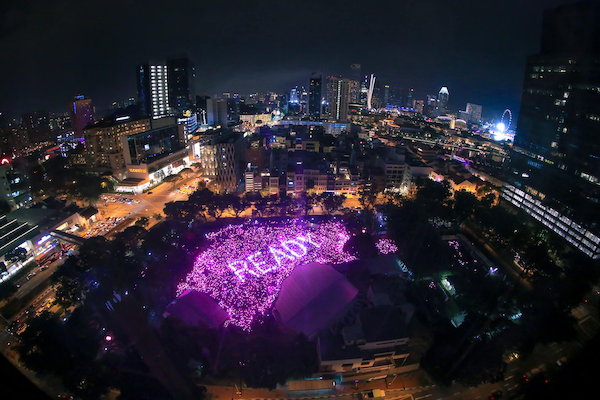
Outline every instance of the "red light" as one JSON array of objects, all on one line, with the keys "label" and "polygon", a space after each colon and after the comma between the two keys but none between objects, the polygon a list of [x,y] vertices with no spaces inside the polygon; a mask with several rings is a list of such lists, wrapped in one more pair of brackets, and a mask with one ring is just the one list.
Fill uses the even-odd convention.
[{"label": "red light", "polygon": [[2,158],[0,161],[1,166],[2,165],[11,163],[9,162],[11,161],[7,158]]},{"label": "red light", "polygon": [[545,383],[548,383],[548,380],[545,380]]}]

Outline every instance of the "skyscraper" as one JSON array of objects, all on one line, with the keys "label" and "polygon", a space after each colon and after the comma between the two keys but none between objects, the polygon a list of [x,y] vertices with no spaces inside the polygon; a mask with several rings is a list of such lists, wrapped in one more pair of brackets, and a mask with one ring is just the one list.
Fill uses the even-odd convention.
[{"label": "skyscraper", "polygon": [[414,89],[412,88],[407,88],[404,96],[403,97],[403,106],[412,108],[413,106],[414,108],[413,100],[414,102]]},{"label": "skyscraper", "polygon": [[600,217],[598,204],[600,200],[600,89],[600,5],[590,0],[558,7],[545,11],[542,29],[541,52],[527,58],[521,105],[511,166],[515,173],[510,175],[510,184],[504,185],[502,197],[528,213],[591,257],[600,258]]},{"label": "skyscraper", "polygon": [[94,123],[94,112],[91,99],[87,99],[82,95],[78,95],[72,102],[69,108],[73,131],[74,131],[74,136],[79,138],[83,137],[83,131],[86,126]]},{"label": "skyscraper", "polygon": [[447,113],[447,109],[449,98],[449,92],[447,87],[442,87],[439,92],[438,95],[438,100],[439,114],[437,115],[444,115]]},{"label": "skyscraper", "polygon": [[476,124],[481,122],[482,114],[482,106],[477,104],[467,103],[466,110],[467,115],[468,113],[469,119],[467,122],[475,123]]},{"label": "skyscraper", "polygon": [[37,143],[56,140],[56,137],[52,138],[52,135],[50,125],[50,120],[48,112],[44,111],[38,111],[38,112],[23,114],[22,118],[22,122],[28,133],[31,143]]},{"label": "skyscraper", "polygon": [[313,73],[309,79],[308,106],[308,117],[314,120],[320,120],[322,113],[322,94],[323,78],[321,73]]},{"label": "skyscraper", "polygon": [[179,116],[183,115],[185,111],[194,109],[195,93],[195,69],[193,64],[188,57],[180,57],[167,60],[168,91],[169,99],[169,105],[173,113]]},{"label": "skyscraper", "polygon": [[155,119],[170,115],[168,81],[168,72],[166,64],[162,62],[148,62],[150,63],[138,65],[137,70],[137,79],[138,99],[143,113]]},{"label": "skyscraper", "polygon": [[382,106],[385,107],[389,104],[390,101],[390,97],[391,93],[390,92],[391,90],[389,85],[384,85],[383,96],[383,101]]},{"label": "skyscraper", "polygon": [[347,122],[350,102],[350,96],[351,80],[338,77],[329,76],[327,79],[326,91],[327,109],[327,116],[330,118],[340,122]]}]

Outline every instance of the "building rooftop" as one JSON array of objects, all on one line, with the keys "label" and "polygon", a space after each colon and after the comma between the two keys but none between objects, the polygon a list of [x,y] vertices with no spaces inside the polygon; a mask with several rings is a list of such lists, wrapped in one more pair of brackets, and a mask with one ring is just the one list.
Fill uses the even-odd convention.
[{"label": "building rooftop", "polygon": [[303,333],[309,337],[326,328],[340,319],[349,308],[358,293],[358,289],[351,284],[344,276],[329,265],[312,262],[295,268],[291,275],[283,282],[279,296],[275,303],[274,313],[283,325],[295,331]]},{"label": "building rooftop", "polygon": [[346,360],[362,360],[365,353],[356,346],[346,346],[341,335],[328,335],[319,337],[319,343],[318,341],[320,360],[323,361]]},{"label": "building rooftop", "polygon": [[399,339],[400,338],[405,338],[409,336],[407,327],[399,310],[393,306],[381,306],[362,309],[359,313],[360,321],[362,325],[365,341],[368,343]]}]

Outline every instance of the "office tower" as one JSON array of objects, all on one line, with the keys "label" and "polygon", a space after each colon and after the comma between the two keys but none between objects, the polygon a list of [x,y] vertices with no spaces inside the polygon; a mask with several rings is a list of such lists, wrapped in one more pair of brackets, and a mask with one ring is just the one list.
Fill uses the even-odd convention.
[{"label": "office tower", "polygon": [[125,163],[121,138],[125,136],[147,131],[151,129],[150,119],[144,118],[136,120],[128,116],[124,116],[109,120],[103,120],[93,125],[87,127],[84,131],[87,165],[90,168],[104,168],[112,170],[113,172],[125,168]]},{"label": "office tower", "polygon": [[544,12],[541,40],[541,53],[527,57],[521,105],[511,166],[515,173],[510,175],[509,183],[503,189],[502,197],[521,208],[590,257],[600,258],[600,219],[598,212],[600,197],[600,60],[600,5],[590,0],[554,8]]},{"label": "office tower", "polygon": [[449,92],[447,87],[442,87],[439,92],[438,95],[438,100],[439,114],[437,115],[444,115],[447,113],[447,109],[449,98]]},{"label": "office tower", "polygon": [[356,105],[360,104],[360,98],[361,94],[360,87],[360,81],[353,80],[349,80],[350,99],[350,103]]},{"label": "office tower", "polygon": [[413,108],[414,106],[413,102],[414,100],[414,90],[415,89],[411,88],[406,89],[406,90],[402,100],[403,101],[402,105],[405,107]]},{"label": "office tower", "polygon": [[469,116],[469,120],[466,122],[469,122],[477,124],[481,122],[482,112],[482,106],[477,104],[467,103],[466,110],[466,112]]},{"label": "office tower", "polygon": [[189,58],[184,56],[167,60],[168,91],[169,99],[169,105],[173,113],[179,116],[183,115],[185,111],[193,110],[195,99],[195,78],[196,78],[194,65]]},{"label": "office tower", "polygon": [[227,100],[226,98],[227,110],[227,122],[233,124],[238,124],[240,120],[240,105],[237,99],[229,98]]},{"label": "office tower", "polygon": [[424,112],[424,100],[414,100],[414,107],[417,111],[418,113],[423,114]]},{"label": "office tower", "polygon": [[298,95],[298,88],[296,85],[296,87],[291,89],[290,93],[290,97],[289,102],[293,104],[299,104]]},{"label": "office tower", "polygon": [[18,168],[7,158],[3,158],[0,165],[0,201],[6,203],[13,210],[23,207],[27,207],[32,203],[32,199],[28,177],[24,170]]},{"label": "office tower", "polygon": [[323,78],[321,73],[313,73],[309,79],[308,104],[308,115],[310,119],[315,120],[320,120],[322,113],[322,102],[323,98],[322,94],[323,88]]},{"label": "office tower", "polygon": [[427,95],[427,100],[425,104],[424,114],[428,116],[428,117],[433,118],[440,116],[439,111],[439,102],[436,96],[431,95]]},{"label": "office tower", "polygon": [[329,76],[327,77],[326,94],[326,104],[327,116],[332,119],[339,122],[347,122],[350,102],[350,96],[351,80],[338,77]]},{"label": "office tower", "polygon": [[92,100],[86,98],[82,95],[78,95],[72,102],[69,109],[74,136],[79,138],[83,137],[83,131],[86,126],[94,123],[94,110],[92,104]]},{"label": "office tower", "polygon": [[390,90],[391,90],[389,85],[384,85],[383,94],[383,101],[382,106],[385,107],[389,104],[390,100],[390,94],[391,96]]},{"label": "office tower", "polygon": [[207,124],[215,126],[227,127],[228,123],[228,99],[212,99],[210,98],[206,100],[207,109]]},{"label": "office tower", "polygon": [[137,70],[137,78],[138,100],[143,114],[150,116],[155,119],[170,115],[168,80],[168,73],[166,64],[161,62],[151,62],[144,64],[138,65]]},{"label": "office tower", "polygon": [[53,139],[50,124],[50,120],[48,112],[44,111],[38,111],[38,112],[23,114],[22,119],[22,123],[25,127],[29,136],[31,143],[38,143],[56,140],[56,136]]}]

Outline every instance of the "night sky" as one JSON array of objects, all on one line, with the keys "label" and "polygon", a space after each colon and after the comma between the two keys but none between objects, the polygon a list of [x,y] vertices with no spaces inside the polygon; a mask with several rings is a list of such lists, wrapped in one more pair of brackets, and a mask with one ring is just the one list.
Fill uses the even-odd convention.
[{"label": "night sky", "polygon": [[154,1],[105,0],[94,2],[75,0],[4,0],[0,7],[0,111],[11,118],[33,110],[65,111],[72,96],[82,93],[91,98],[97,107],[106,108],[113,101],[123,101],[136,94],[135,65],[142,61],[187,53],[196,65],[198,93],[215,94],[228,91],[244,94],[259,91],[288,91],[293,85],[306,85],[309,73],[318,69],[328,74],[347,74],[351,63],[361,63],[363,74],[373,72],[384,83],[415,87],[416,99],[437,93],[442,85],[450,89],[450,111],[463,110],[467,101],[484,105],[484,117],[499,117],[505,107],[518,111],[526,55],[538,52],[543,10],[574,1],[556,0],[398,0],[385,2],[320,0],[316,1]]}]

